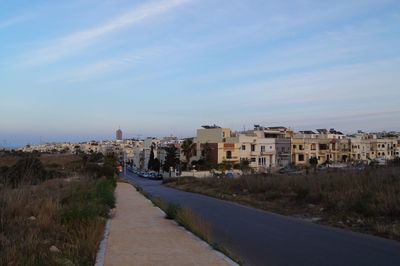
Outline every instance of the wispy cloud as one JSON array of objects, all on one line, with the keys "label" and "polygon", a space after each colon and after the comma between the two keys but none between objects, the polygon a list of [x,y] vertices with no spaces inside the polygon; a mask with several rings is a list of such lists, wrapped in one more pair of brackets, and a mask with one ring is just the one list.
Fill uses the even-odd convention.
[{"label": "wispy cloud", "polygon": [[134,52],[126,53],[117,57],[104,59],[95,62],[74,67],[63,73],[59,75],[56,75],[51,77],[47,77],[40,82],[44,83],[63,82],[73,83],[78,82],[82,82],[93,79],[106,76],[111,73],[129,68],[134,68],[150,59],[159,58],[168,54],[172,50],[168,47],[158,46],[151,47],[145,48]]},{"label": "wispy cloud", "polygon": [[10,18],[6,20],[2,21],[0,21],[0,30],[4,28],[6,28],[22,22],[26,21],[32,17],[30,16],[18,16],[16,17]]},{"label": "wispy cloud", "polygon": [[77,32],[53,41],[49,45],[34,51],[25,58],[24,59],[23,65],[33,66],[47,64],[60,60],[68,56],[75,54],[84,49],[89,47],[100,40],[103,37],[116,31],[120,30],[129,26],[133,26],[145,20],[156,17],[162,14],[172,10],[192,0],[170,0],[168,1],[161,1],[149,3],[139,6],[128,12],[116,17],[108,22],[97,27]]}]

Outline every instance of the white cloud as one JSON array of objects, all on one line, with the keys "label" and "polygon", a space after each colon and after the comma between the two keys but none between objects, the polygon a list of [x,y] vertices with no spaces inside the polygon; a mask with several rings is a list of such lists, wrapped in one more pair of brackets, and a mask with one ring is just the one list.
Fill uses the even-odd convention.
[{"label": "white cloud", "polygon": [[25,58],[24,59],[23,65],[42,65],[51,63],[76,53],[90,46],[99,41],[102,37],[129,26],[133,26],[145,20],[156,17],[182,5],[190,1],[191,0],[172,0],[168,1],[161,1],[149,3],[139,6],[128,12],[119,16],[100,26],[74,33],[62,38],[52,41],[49,45],[34,51]]},{"label": "white cloud", "polygon": [[14,25],[25,21],[31,18],[30,16],[18,16],[2,21],[0,21],[0,29],[6,28]]}]

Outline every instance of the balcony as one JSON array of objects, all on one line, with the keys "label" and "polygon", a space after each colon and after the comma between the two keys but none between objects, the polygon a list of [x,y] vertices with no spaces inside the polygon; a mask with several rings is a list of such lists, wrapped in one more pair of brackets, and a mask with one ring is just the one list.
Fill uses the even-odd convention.
[{"label": "balcony", "polygon": [[239,159],[239,157],[237,156],[232,156],[228,158],[229,157],[223,156],[222,159],[224,161],[238,161]]},{"label": "balcony", "polygon": [[264,151],[260,152],[260,155],[263,156],[270,155],[274,155],[274,152],[272,151],[266,152],[268,151]]}]

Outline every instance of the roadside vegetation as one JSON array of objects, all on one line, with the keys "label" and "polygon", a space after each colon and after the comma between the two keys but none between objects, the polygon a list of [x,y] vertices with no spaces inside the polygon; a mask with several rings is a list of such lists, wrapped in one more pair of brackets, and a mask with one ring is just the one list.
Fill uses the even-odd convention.
[{"label": "roadside vegetation", "polygon": [[153,199],[152,202],[158,207],[164,211],[166,215],[165,218],[177,221],[177,223],[193,233],[200,238],[207,242],[211,242],[211,229],[210,224],[201,217],[197,215],[189,208],[184,208],[179,205],[174,204],[170,203],[168,204],[164,202],[159,199]]},{"label": "roadside vegetation", "polygon": [[0,173],[0,265],[94,265],[99,244],[103,236],[104,227],[110,209],[115,206],[115,195],[114,158],[103,159],[100,164],[85,163],[82,156],[70,155],[63,155],[61,161],[57,160],[57,154],[52,158],[37,154],[8,155],[7,158],[20,157],[14,164],[2,165]]},{"label": "roadside vegetation", "polygon": [[250,175],[237,178],[208,178],[198,179],[191,177],[182,177],[175,179],[170,179],[166,181],[167,186],[187,191],[199,193],[222,199],[238,202],[262,209],[286,215],[290,215],[321,223],[377,235],[396,240],[400,240],[400,168],[398,164],[386,167],[372,167],[365,170],[337,170],[311,173],[307,175],[284,175],[280,174],[268,175]]},{"label": "roadside vegetation", "polygon": [[213,248],[219,251],[227,256],[233,260],[240,265],[242,264],[238,259],[233,256],[231,252],[218,243],[213,240],[212,233],[212,229],[210,224],[204,219],[200,216],[196,214],[189,208],[180,206],[179,204],[169,203],[163,201],[159,198],[153,198],[139,187],[136,187],[136,190],[152,201],[154,205],[160,208],[165,214],[165,218],[170,220],[174,220],[180,225],[195,235],[209,244]]}]

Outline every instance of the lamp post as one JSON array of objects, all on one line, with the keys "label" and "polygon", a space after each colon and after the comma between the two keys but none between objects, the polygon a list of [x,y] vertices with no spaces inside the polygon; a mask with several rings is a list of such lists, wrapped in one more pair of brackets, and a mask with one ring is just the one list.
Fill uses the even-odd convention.
[{"label": "lamp post", "polygon": [[195,177],[195,172],[196,170],[195,169],[196,165],[192,165],[192,169],[193,177]]}]

